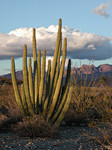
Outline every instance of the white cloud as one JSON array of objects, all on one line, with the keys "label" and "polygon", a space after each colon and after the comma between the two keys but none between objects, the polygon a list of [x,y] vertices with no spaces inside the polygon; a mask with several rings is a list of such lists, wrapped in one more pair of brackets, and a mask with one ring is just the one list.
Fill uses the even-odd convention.
[{"label": "white cloud", "polygon": [[98,15],[101,16],[105,17],[106,18],[110,16],[108,13],[108,10],[111,3],[107,2],[109,3],[104,4],[104,3],[99,5],[98,7],[93,9],[93,12]]},{"label": "white cloud", "polygon": [[[83,33],[79,30],[75,29],[71,29],[67,26],[62,28],[62,35],[64,40],[64,37],[67,37],[67,55],[72,58],[79,58],[79,57],[83,59],[84,58],[91,59],[94,55],[95,57],[95,59],[106,59],[112,57],[112,37],[107,37],[101,36],[91,33]],[[18,57],[22,56],[24,44],[27,44],[28,52],[28,56],[32,56],[32,28],[20,28],[10,32],[7,34],[0,33],[0,58],[10,58],[11,56]],[[52,25],[47,28],[41,27],[36,29],[37,45],[37,50],[40,49],[43,51],[45,48],[47,51],[47,55],[52,56],[54,53],[56,42],[57,32],[58,26]]]},{"label": "white cloud", "polygon": [[[51,60],[51,65],[52,67],[53,57],[54,56],[50,56],[46,57],[46,71],[48,67],[48,61]],[[68,64],[68,59],[69,61],[68,57],[65,62],[65,68],[67,68]],[[61,64],[62,57],[60,58],[60,62]],[[42,58],[41,59],[42,61]]]}]

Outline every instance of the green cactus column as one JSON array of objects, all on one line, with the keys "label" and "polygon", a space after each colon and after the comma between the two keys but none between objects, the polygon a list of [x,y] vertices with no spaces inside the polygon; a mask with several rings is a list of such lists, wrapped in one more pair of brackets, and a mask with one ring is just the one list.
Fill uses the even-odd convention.
[{"label": "green cactus column", "polygon": [[50,85],[48,97],[46,97],[45,104],[47,104],[49,103],[47,102],[52,103],[52,99],[53,95],[52,96],[53,92],[52,93],[53,89],[54,81],[55,77],[55,73],[57,64],[58,55],[59,51],[59,47],[61,38],[61,33],[62,21],[60,18],[59,21],[58,32],[57,37],[56,46],[53,59],[52,65],[51,69],[52,67],[50,75]]},{"label": "green cactus column", "polygon": [[31,101],[33,105],[33,108],[35,108],[35,104],[34,95],[33,83],[32,74],[32,69],[31,62],[31,58],[29,58],[29,89],[30,93]]},{"label": "green cactus column", "polygon": [[71,66],[71,60],[69,59],[67,70],[66,80],[65,81],[65,85],[62,91],[61,96],[61,102],[60,100],[57,106],[56,112],[55,113],[50,121],[52,124],[54,122],[59,115],[62,110],[62,109],[65,104],[66,98],[67,100],[67,95],[69,90],[70,84],[70,80]]},{"label": "green cactus column", "polygon": [[48,63],[47,78],[46,79],[46,91],[45,98],[43,106],[44,114],[48,106],[49,102],[47,101],[50,99],[47,98],[49,94],[50,84],[50,79],[51,65],[51,60],[49,60]]},{"label": "green cactus column", "polygon": [[11,68],[12,82],[14,91],[16,100],[22,114],[22,115],[26,115],[26,113],[23,105],[22,102],[19,91],[16,80],[15,69],[15,64],[13,56],[11,59]]},{"label": "green cactus column", "polygon": [[33,60],[34,62],[37,61],[37,57],[36,44],[36,39],[35,28],[33,28]]},{"label": "green cactus column", "polygon": [[24,109],[26,117],[28,115],[29,115],[27,103],[24,90],[24,85],[22,83],[21,88],[21,96],[22,102]]},{"label": "green cactus column", "polygon": [[57,84],[57,82],[59,75],[60,67],[59,69],[60,65],[60,58],[62,45],[62,32],[61,34],[60,37],[61,35],[59,43],[59,48],[57,60],[56,69],[54,80],[53,88],[52,92],[53,90],[53,95]]},{"label": "green cactus column", "polygon": [[37,57],[36,44],[36,39],[35,28],[33,28],[33,59],[34,73],[34,86],[35,100],[35,106],[37,110],[38,96],[38,91],[39,93],[38,84],[38,70]]},{"label": "green cactus column", "polygon": [[46,50],[43,51],[42,65],[41,75],[41,79],[39,89],[39,105],[43,104],[42,103],[42,98],[44,87],[44,82],[45,74],[46,60]]},{"label": "green cactus column", "polygon": [[53,98],[50,108],[50,110],[49,110],[47,119],[49,120],[52,115],[53,112],[55,108],[56,103],[58,99],[59,94],[62,81],[63,74],[64,70],[64,68],[66,57],[66,50],[67,44],[67,40],[65,37],[64,42],[63,53],[62,58],[62,62],[60,70],[59,78],[58,79],[57,84]]},{"label": "green cactus column", "polygon": [[38,86],[39,88],[41,77],[41,52],[42,51],[38,50]]},{"label": "green cactus column", "polygon": [[27,66],[27,47],[28,46],[24,45],[23,58],[23,81],[25,94],[27,102],[28,108],[29,108],[29,112],[32,116],[34,113],[33,104],[32,104],[30,96],[29,88],[28,79]]},{"label": "green cactus column", "polygon": [[64,117],[69,107],[69,106],[71,99],[72,95],[73,87],[71,87],[69,88],[69,92],[67,98],[67,99],[61,112],[59,116],[55,122],[54,125],[56,127],[58,127],[63,119],[64,119]]},{"label": "green cactus column", "polygon": [[53,59],[51,72],[51,76],[50,79],[51,77],[50,82],[50,90],[52,90],[52,85],[54,80],[55,70],[56,72],[56,67],[57,59],[59,51],[59,47],[60,43],[59,45],[61,37],[61,31],[62,21],[63,20],[59,19],[59,24],[57,38],[56,47]]}]

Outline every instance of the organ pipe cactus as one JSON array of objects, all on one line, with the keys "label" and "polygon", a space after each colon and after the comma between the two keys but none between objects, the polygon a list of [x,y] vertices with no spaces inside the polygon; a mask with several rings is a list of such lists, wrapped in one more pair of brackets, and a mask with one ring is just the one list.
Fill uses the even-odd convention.
[{"label": "organ pipe cactus", "polygon": [[[21,86],[21,94],[19,93],[19,89],[17,85],[15,73],[15,66],[14,59],[12,56],[11,61],[11,70],[13,87],[15,95],[16,100],[23,116],[31,115],[29,116],[31,116],[35,114],[39,114],[43,115],[44,118],[53,125],[58,126],[59,126],[61,121],[62,121],[69,106],[72,94],[72,87],[70,87],[70,80],[71,64],[71,60],[69,60],[67,69],[67,73],[64,84],[63,81],[63,77],[64,69],[66,58],[67,40],[65,37],[64,42],[64,43],[62,55],[62,60],[60,64],[60,59],[62,43],[62,34],[61,30],[62,22],[60,18],[59,20],[59,24],[57,38],[56,46],[53,59],[52,65],[51,67],[51,62],[49,59],[48,63],[48,67],[47,74],[45,73],[46,69],[46,50],[43,51],[42,65],[41,62],[41,52],[39,49],[38,54],[38,59],[37,61],[36,40],[36,36],[35,29],[33,29],[33,60],[34,78],[34,82],[33,79],[31,59],[30,57],[29,60],[29,66],[27,69],[27,47],[28,46],[24,45],[23,58],[23,83]],[[46,79],[45,81],[45,77],[46,75]]]}]

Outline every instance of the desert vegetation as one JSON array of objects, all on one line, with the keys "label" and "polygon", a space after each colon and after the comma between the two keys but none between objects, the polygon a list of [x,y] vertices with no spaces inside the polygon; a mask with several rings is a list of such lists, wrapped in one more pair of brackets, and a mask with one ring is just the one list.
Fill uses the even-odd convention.
[{"label": "desert vegetation", "polygon": [[[71,74],[71,60],[68,61],[68,65],[65,77],[64,72],[64,67],[66,58],[67,42],[67,38],[64,39],[64,43],[62,55],[62,60],[60,63],[60,58],[62,46],[61,18],[59,24],[57,38],[56,47],[53,60],[52,65],[50,59],[48,62],[48,68],[47,72],[45,71],[46,61],[46,50],[43,51],[42,65],[41,62],[41,52],[42,51],[38,50],[38,59],[37,61],[36,42],[36,38],[35,29],[33,29],[33,68],[32,70],[31,58],[29,58],[29,66],[27,69],[27,45],[24,45],[23,58],[23,81],[17,81],[15,73],[15,65],[14,58],[11,58],[11,62],[12,80],[0,77],[0,131],[9,131],[16,132],[20,136],[24,137],[26,136],[31,138],[36,137],[56,137],[58,134],[57,128],[63,124],[66,126],[87,126],[96,130],[98,134],[92,138],[96,142],[100,143],[104,147],[108,149],[112,146],[112,135],[111,137],[112,127],[111,125],[112,121],[112,89],[107,83],[111,79],[102,75],[101,79],[93,78],[88,81],[88,73],[83,79],[83,75],[80,70],[76,75]],[[32,75],[33,69],[34,71],[34,78]]]}]

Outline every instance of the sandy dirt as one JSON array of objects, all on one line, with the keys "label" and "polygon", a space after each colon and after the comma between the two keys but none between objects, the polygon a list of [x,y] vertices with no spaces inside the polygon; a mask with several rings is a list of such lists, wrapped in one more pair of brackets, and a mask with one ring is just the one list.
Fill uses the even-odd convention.
[{"label": "sandy dirt", "polygon": [[50,139],[52,138],[36,138],[32,139],[23,137],[20,137],[16,134],[10,132],[6,133],[0,133],[0,150],[26,150],[30,149],[37,150],[103,150],[103,149],[100,144],[94,143],[88,136],[84,135],[87,134],[90,132],[92,133],[88,135],[92,135],[94,136],[96,134],[94,130],[88,127],[82,126],[61,126],[59,129],[59,136],[56,138]]}]

